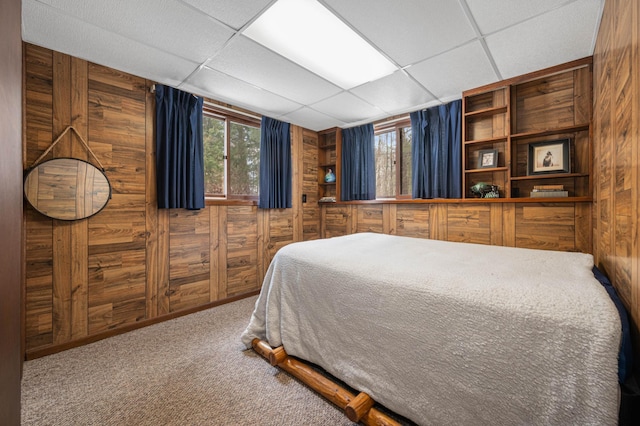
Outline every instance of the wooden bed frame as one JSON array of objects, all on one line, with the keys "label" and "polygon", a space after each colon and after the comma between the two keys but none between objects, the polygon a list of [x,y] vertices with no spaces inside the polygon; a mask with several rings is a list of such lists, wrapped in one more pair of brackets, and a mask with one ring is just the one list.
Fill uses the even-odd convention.
[{"label": "wooden bed frame", "polygon": [[314,369],[304,362],[287,354],[282,346],[273,349],[266,341],[256,338],[251,342],[254,351],[269,361],[271,365],[282,369],[296,378],[344,411],[349,420],[369,426],[402,426],[400,423],[374,407],[375,402],[367,393],[361,392],[356,395]]}]

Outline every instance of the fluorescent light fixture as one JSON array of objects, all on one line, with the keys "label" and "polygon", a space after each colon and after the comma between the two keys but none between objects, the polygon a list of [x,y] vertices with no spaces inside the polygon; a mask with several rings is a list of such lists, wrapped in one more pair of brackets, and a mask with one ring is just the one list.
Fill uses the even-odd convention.
[{"label": "fluorescent light fixture", "polygon": [[393,73],[398,68],[327,9],[315,0],[278,0],[243,32],[244,35],[343,88],[348,89]]}]

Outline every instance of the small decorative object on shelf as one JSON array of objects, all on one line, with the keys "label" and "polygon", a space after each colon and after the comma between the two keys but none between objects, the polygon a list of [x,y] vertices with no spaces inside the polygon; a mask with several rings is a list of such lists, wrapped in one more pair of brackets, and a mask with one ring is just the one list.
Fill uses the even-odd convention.
[{"label": "small decorative object on shelf", "polygon": [[480,182],[470,187],[470,191],[476,196],[480,198],[499,198],[498,186],[489,184],[482,182]]},{"label": "small decorative object on shelf", "polygon": [[319,199],[320,204],[321,203],[325,203],[329,202],[334,203],[336,202],[336,197],[330,196],[326,196]]},{"label": "small decorative object on shelf", "polygon": [[490,191],[484,194],[483,198],[500,198],[499,190],[497,185],[491,185],[491,187]]},{"label": "small decorative object on shelf", "polygon": [[327,171],[326,176],[325,174],[324,181],[327,183],[331,183],[336,181],[336,177],[331,168],[328,168]]},{"label": "small decorative object on shelf", "polygon": [[487,149],[483,150],[479,150],[478,163],[477,168],[494,168],[498,166],[498,149]]},{"label": "small decorative object on shelf", "polygon": [[570,164],[569,153],[570,140],[566,138],[559,140],[547,142],[530,143],[528,155],[528,174],[531,175],[551,173],[570,173]]}]

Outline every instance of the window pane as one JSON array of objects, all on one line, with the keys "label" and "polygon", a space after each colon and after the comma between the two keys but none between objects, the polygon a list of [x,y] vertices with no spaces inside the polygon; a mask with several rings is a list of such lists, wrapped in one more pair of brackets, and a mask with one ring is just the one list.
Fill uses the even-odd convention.
[{"label": "window pane", "polygon": [[224,134],[225,120],[204,115],[203,118],[203,148],[204,166],[204,186],[206,195],[215,195],[219,196],[224,194],[224,151],[225,139]]},{"label": "window pane", "polygon": [[412,195],[412,150],[411,127],[404,127],[400,129],[401,145],[401,157],[402,155],[400,178],[401,180],[400,185],[401,195]]},{"label": "window pane", "polygon": [[376,178],[376,198],[394,197],[396,185],[396,172],[395,168],[396,160],[396,133],[394,129],[391,131],[375,135],[375,156]]},{"label": "window pane", "polygon": [[260,131],[259,127],[254,127],[234,122],[230,122],[229,127],[230,135],[229,158],[229,195],[244,196],[258,196],[259,192],[259,168],[260,146]]}]

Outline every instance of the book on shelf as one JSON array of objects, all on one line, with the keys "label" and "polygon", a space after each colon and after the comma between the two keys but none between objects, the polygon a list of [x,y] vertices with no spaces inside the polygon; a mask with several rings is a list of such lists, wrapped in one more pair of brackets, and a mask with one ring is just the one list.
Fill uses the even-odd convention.
[{"label": "book on shelf", "polygon": [[545,190],[547,191],[540,190],[536,190],[534,189],[530,194],[531,197],[536,198],[545,198],[550,197],[548,198],[557,197],[568,197],[568,191],[564,190]]},{"label": "book on shelf", "polygon": [[533,190],[536,191],[563,191],[564,189],[564,185],[560,184],[548,184],[544,185],[534,185]]}]

